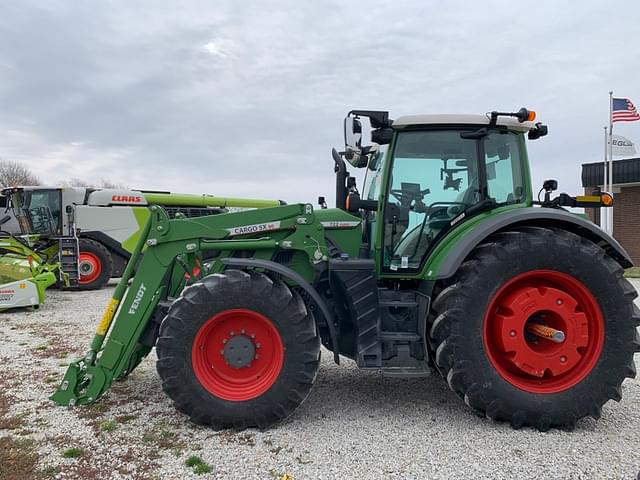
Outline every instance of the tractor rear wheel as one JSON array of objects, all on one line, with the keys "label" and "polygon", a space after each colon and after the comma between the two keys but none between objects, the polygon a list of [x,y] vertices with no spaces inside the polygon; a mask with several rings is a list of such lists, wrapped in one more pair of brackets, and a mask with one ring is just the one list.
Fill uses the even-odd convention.
[{"label": "tractor rear wheel", "polygon": [[640,324],[640,312],[633,302],[638,293],[624,277],[622,268],[594,243],[564,230],[532,227],[523,227],[517,230],[494,235],[473,251],[460,268],[452,284],[442,290],[435,300],[433,307],[435,314],[430,331],[430,338],[437,367],[450,386],[468,405],[492,419],[509,421],[513,427],[532,426],[543,431],[553,427],[572,429],[578,420],[588,415],[599,419],[602,405],[610,399],[620,400],[623,379],[635,376],[634,352],[640,351],[640,340],[635,328]]},{"label": "tractor rear wheel", "polygon": [[171,306],[161,325],[157,348],[157,369],[162,381],[163,390],[174,402],[177,409],[186,414],[196,423],[208,425],[216,429],[254,427],[265,428],[287,417],[305,400],[311,389],[319,367],[320,341],[314,319],[300,296],[281,281],[274,281],[262,273],[228,270],[221,274],[213,274],[187,288]]},{"label": "tractor rear wheel", "polygon": [[72,288],[78,290],[96,290],[101,288],[109,282],[113,268],[113,262],[111,254],[108,249],[98,242],[87,238],[81,238],[79,241],[79,260],[78,258],[79,274],[78,285]]}]

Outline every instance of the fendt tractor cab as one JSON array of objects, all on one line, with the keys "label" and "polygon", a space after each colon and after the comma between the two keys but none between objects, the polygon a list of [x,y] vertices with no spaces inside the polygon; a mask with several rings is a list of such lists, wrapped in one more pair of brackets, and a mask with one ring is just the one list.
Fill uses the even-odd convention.
[{"label": "fendt tractor cab", "polygon": [[[635,290],[623,277],[623,269],[633,264],[619,244],[592,223],[564,208],[609,206],[612,198],[606,192],[574,198],[564,193],[552,198],[557,182],[544,182],[544,198],[534,201],[525,142],[548,134],[533,112],[523,109],[516,112],[492,112],[487,115],[418,115],[391,120],[385,111],[350,111],[345,121],[345,150],[332,152],[336,175],[336,208],[327,208],[323,197],[317,210],[307,203],[190,219],[168,217],[162,208],[150,206],[151,215],[85,357],[71,364],[53,399],[61,405],[86,404],[97,400],[115,379],[125,378],[155,346],[163,389],[193,421],[219,428],[267,427],[291,414],[309,394],[318,370],[321,344],[331,351],[336,362],[346,356],[360,368],[396,377],[425,377],[437,371],[468,405],[487,417],[545,430],[552,427],[571,428],[584,416],[599,417],[602,405],[610,399],[619,400],[623,379],[635,376],[633,356],[640,348],[636,327],[640,322]],[[362,196],[346,165],[366,171]],[[368,117],[373,145],[362,146],[363,121]]]}]

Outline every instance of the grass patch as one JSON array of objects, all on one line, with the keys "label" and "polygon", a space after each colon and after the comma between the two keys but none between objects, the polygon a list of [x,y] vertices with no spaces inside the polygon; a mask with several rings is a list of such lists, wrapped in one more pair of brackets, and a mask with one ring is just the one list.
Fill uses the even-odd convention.
[{"label": "grass patch", "polygon": [[103,420],[98,423],[98,425],[101,431],[106,432],[111,432],[115,431],[118,427],[118,422],[115,420]]},{"label": "grass patch", "polygon": [[81,448],[75,447],[73,447],[68,449],[63,452],[63,457],[68,458],[76,458],[80,457],[84,454],[84,450]]},{"label": "grass patch", "polygon": [[180,451],[188,446],[183,440],[180,440],[175,432],[164,429],[159,431],[155,430],[149,430],[144,433],[142,440],[146,443],[153,443],[159,448],[176,450]]},{"label": "grass patch", "polygon": [[624,276],[628,278],[640,278],[640,267],[632,267],[625,270]]},{"label": "grass patch", "polygon": [[35,347],[34,350],[39,351],[45,351],[50,347],[46,344],[40,344]]},{"label": "grass patch", "polygon": [[197,456],[190,456],[184,463],[189,467],[191,467],[193,472],[198,475],[212,472],[213,468],[199,457]]},{"label": "grass patch", "polygon": [[122,424],[127,423],[139,417],[136,415],[123,415],[115,418],[115,419],[117,423]]},{"label": "grass patch", "polygon": [[19,440],[8,436],[0,438],[0,477],[3,480],[15,480],[34,479],[41,478],[40,472],[37,471],[38,457],[34,450],[32,441],[26,440]]}]

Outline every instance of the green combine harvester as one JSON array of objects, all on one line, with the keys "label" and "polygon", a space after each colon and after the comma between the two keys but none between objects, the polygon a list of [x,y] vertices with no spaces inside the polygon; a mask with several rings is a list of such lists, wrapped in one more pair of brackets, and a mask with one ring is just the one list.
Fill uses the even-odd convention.
[{"label": "green combine harvester", "polygon": [[[345,120],[345,152],[334,151],[337,208],[297,204],[193,218],[170,217],[164,208],[153,204],[129,262],[85,357],[72,363],[52,399],[60,405],[82,405],[97,401],[115,380],[126,378],[155,346],[163,391],[195,422],[217,428],[268,427],[290,415],[308,396],[318,372],[321,344],[331,351],[336,364],[342,356],[353,360],[359,368],[394,377],[413,378],[439,374],[472,409],[493,419],[508,421],[513,427],[572,428],[584,416],[600,417],[602,405],[611,399],[620,400],[623,379],[635,376],[633,353],[640,351],[640,312],[632,301],[637,294],[622,274],[633,263],[621,246],[597,226],[565,208],[611,206],[611,195],[598,192],[588,196],[552,195],[558,183],[547,180],[535,201],[525,141],[547,135],[547,126],[532,121],[536,114],[523,108],[517,112],[493,112],[488,115],[416,115],[391,120],[385,111],[351,111]],[[362,196],[345,161],[368,172]],[[372,146],[361,146],[363,117],[371,124]]]},{"label": "green combine harvester", "polygon": [[191,218],[225,212],[234,209],[263,208],[280,205],[281,201],[273,200],[233,199],[208,195],[179,194],[138,190],[40,187],[11,187],[2,191],[18,222],[22,234],[18,236],[0,231],[0,293],[0,310],[28,306],[38,307],[44,300],[44,289],[56,283],[64,288],[80,290],[101,289],[111,278],[121,277],[142,230],[149,217],[149,204],[161,205],[172,219],[177,214]]}]

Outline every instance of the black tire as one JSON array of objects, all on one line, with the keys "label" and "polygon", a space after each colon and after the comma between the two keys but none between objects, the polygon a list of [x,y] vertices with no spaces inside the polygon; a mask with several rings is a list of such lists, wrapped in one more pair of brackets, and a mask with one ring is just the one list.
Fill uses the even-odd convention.
[{"label": "black tire", "polygon": [[[496,234],[475,249],[461,266],[452,283],[441,291],[434,302],[430,339],[437,368],[454,391],[471,407],[490,418],[509,422],[515,428],[531,426],[543,431],[553,427],[573,430],[577,421],[585,416],[600,417],[602,405],[610,399],[621,400],[621,383],[626,377],[635,378],[634,353],[640,351],[640,340],[636,328],[640,323],[640,312],[633,302],[638,293],[624,277],[622,268],[594,243],[566,231],[546,228],[523,227],[513,231]],[[552,270],[572,277],[583,284],[599,305],[604,325],[602,345],[593,367],[584,371],[583,378],[561,391],[533,392],[520,388],[500,374],[491,359],[483,336],[486,310],[501,287],[518,275],[537,270]]]},{"label": "black tire", "polygon": [[[79,266],[80,278],[77,286],[73,286],[68,289],[73,290],[94,290],[101,289],[110,280],[113,269],[113,260],[111,254],[107,248],[99,242],[85,238],[79,239]],[[90,256],[92,262],[84,262],[82,259],[83,253]],[[94,270],[89,270],[98,268],[97,274],[93,274]],[[86,281],[87,273],[89,274],[90,280]]]},{"label": "black tire", "polygon": [[[186,414],[196,423],[210,426],[215,429],[229,428],[242,429],[248,427],[266,428],[290,415],[308,396],[317,374],[320,357],[320,340],[314,320],[300,296],[280,280],[274,281],[262,273],[228,270],[221,274],[213,274],[187,288],[171,306],[161,325],[156,351],[158,356],[157,370],[162,380],[162,388],[174,402],[177,409]],[[212,317],[231,309],[248,309],[266,317],[276,329],[284,347],[284,360],[280,371],[268,390],[254,398],[243,400],[226,400],[211,393],[198,378],[192,360],[194,340]]]}]

